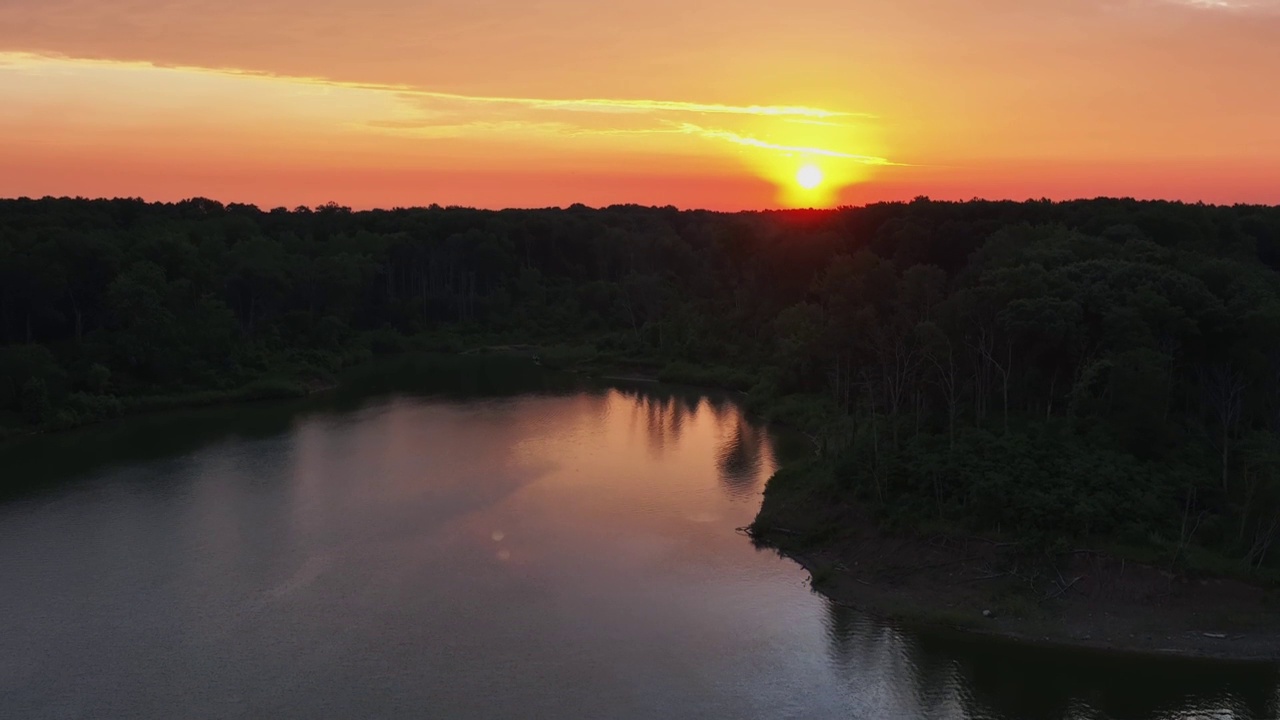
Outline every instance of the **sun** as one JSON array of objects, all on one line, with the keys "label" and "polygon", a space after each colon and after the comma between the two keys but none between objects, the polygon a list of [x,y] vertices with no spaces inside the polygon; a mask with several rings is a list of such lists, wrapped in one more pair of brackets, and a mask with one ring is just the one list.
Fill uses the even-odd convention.
[{"label": "sun", "polygon": [[815,165],[811,164],[807,164],[800,167],[796,174],[795,180],[799,186],[807,190],[811,190],[816,188],[821,185],[824,179],[823,172]]}]

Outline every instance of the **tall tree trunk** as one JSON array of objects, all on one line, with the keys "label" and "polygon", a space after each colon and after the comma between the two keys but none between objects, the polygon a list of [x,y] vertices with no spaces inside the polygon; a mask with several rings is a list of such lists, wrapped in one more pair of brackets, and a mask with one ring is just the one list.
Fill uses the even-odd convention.
[{"label": "tall tree trunk", "polygon": [[83,324],[82,313],[78,303],[74,291],[69,291],[69,298],[71,301],[73,312],[75,319],[75,335],[77,343],[81,342],[83,337]]},{"label": "tall tree trunk", "polygon": [[1046,421],[1051,419],[1057,380],[1059,373],[1059,368],[1055,367],[1054,373],[1051,382],[1048,399],[1046,407]]},{"label": "tall tree trunk", "polygon": [[881,482],[881,472],[879,450],[877,415],[875,394],[874,390],[875,385],[870,378],[864,375],[864,383],[867,390],[870,408],[873,437],[873,458],[872,469],[878,497],[882,504],[884,501],[884,493]]},{"label": "tall tree trunk", "polygon": [[1221,433],[1220,446],[1221,455],[1222,485],[1224,492],[1228,490],[1230,475],[1230,448],[1232,435],[1241,416],[1243,408],[1243,397],[1246,386],[1244,374],[1228,363],[1221,363],[1201,370],[1201,386],[1208,403],[1219,420]]},{"label": "tall tree trunk", "polygon": [[1229,482],[1229,454],[1230,432],[1230,428],[1224,421],[1223,426],[1222,449],[1221,457],[1222,467],[1222,486],[1224,491],[1227,490]]}]

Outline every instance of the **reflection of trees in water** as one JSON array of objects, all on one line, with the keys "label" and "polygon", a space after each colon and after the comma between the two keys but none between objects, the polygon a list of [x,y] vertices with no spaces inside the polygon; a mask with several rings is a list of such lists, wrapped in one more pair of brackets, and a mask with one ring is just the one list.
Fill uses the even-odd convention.
[{"label": "reflection of trees in water", "polygon": [[721,481],[731,496],[740,497],[752,494],[758,487],[762,470],[773,458],[772,438],[768,431],[747,421],[738,406],[726,398],[659,387],[619,388],[615,391],[632,402],[632,422],[643,422],[650,451],[659,457],[664,450],[679,444],[683,432],[692,422],[702,407],[707,408],[724,438],[722,445],[716,449],[716,461]]},{"label": "reflection of trees in water", "polygon": [[1166,720],[1207,717],[1235,720],[1258,720],[1277,717],[1280,668],[1273,665],[1249,665],[1159,657],[1131,657],[1092,651],[1053,649],[972,636],[894,630],[864,614],[828,602],[831,649],[836,663],[846,672],[849,682],[862,683],[865,675],[881,670],[887,661],[902,667],[894,682],[907,685],[894,694],[911,694],[922,716],[1006,720]]},{"label": "reflection of trees in water", "polygon": [[718,426],[729,419],[740,416],[740,408],[722,396],[710,396],[703,399],[705,404],[709,409]]},{"label": "reflection of trees in water", "polygon": [[[329,395],[318,395],[299,400],[255,405],[250,413],[243,406],[196,408],[130,417],[113,423],[76,429],[69,432],[38,436],[0,448],[0,464],[15,481],[0,483],[0,500],[37,491],[79,476],[113,467],[123,467],[162,460],[184,463],[183,456],[215,443],[232,440],[256,440],[283,434],[310,416],[334,411],[334,403]],[[149,492],[170,493],[180,486],[171,482],[167,474],[146,485]],[[178,473],[176,464],[168,474]]]},{"label": "reflection of trees in water", "polygon": [[965,716],[956,693],[955,671],[950,660],[944,657],[919,653],[910,636],[899,629],[861,612],[827,602],[828,638],[831,644],[834,661],[849,682],[876,699],[879,717],[897,717],[961,718]]},{"label": "reflection of trees in water", "polygon": [[695,394],[677,392],[661,389],[623,389],[616,390],[619,394],[633,401],[633,423],[638,416],[645,424],[646,434],[650,449],[656,456],[660,456],[667,447],[675,447],[679,442],[687,421],[696,416],[702,397]]},{"label": "reflection of trees in water", "polygon": [[1097,652],[1056,650],[999,643],[936,643],[926,644],[926,652],[953,652],[965,689],[966,705],[972,715],[992,715],[1007,719],[1052,720],[1089,716],[1079,713],[1081,706],[1112,720],[1164,720],[1168,718],[1213,716],[1235,720],[1275,718],[1272,692],[1279,678],[1274,667],[1246,666],[1165,658],[1135,658]]},{"label": "reflection of trees in water", "polygon": [[723,483],[731,495],[742,496],[751,494],[759,478],[762,465],[762,452],[766,433],[748,423],[739,415],[736,419],[735,427],[727,433],[725,441],[717,453],[717,466]]}]

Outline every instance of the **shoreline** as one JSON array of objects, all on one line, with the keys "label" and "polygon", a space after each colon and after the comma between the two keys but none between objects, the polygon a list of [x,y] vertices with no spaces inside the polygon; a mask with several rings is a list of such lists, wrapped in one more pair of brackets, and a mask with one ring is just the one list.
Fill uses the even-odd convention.
[{"label": "shoreline", "polygon": [[[1050,603],[1046,614],[1037,604],[1028,617],[1019,617],[1008,605],[1026,606],[1026,597],[992,594],[988,582],[1005,576],[987,573],[956,580],[948,569],[965,563],[950,547],[939,548],[920,538],[887,537],[871,531],[814,544],[799,541],[803,533],[777,529],[747,532],[752,541],[798,563],[809,575],[812,589],[837,604],[915,627],[1036,645],[1157,656],[1252,662],[1280,662],[1280,594],[1273,600],[1264,588],[1235,580],[1207,578],[1172,611],[1128,598],[1079,598],[1083,589],[1070,586]],[[326,382],[298,382],[295,392],[263,396],[237,391],[154,397],[157,407],[140,407],[140,401],[120,415],[64,428],[50,428],[5,436],[0,442],[9,442],[158,412],[304,397],[331,391],[344,385],[340,377]],[[619,364],[594,359],[558,367],[548,362],[546,370],[577,375],[608,383],[670,385],[702,391],[744,394],[739,390],[707,383],[691,384],[664,380],[651,363]],[[455,356],[502,355],[537,361],[547,345],[484,346],[456,352],[426,351],[426,354]],[[1120,563],[1120,574],[1145,575],[1148,591],[1156,574],[1171,588],[1185,581],[1170,573],[1094,553],[1106,562]],[[1000,558],[993,545],[968,560],[989,565]],[[767,411],[750,413],[773,428],[792,428],[790,422],[769,420]],[[1216,597],[1206,600],[1210,587],[1231,589],[1225,605]],[[893,562],[897,558],[918,560],[927,556],[938,556],[934,561],[909,565]],[[1198,612],[1205,607],[1217,610],[1217,619]],[[862,525],[874,528],[874,522],[862,517]],[[351,366],[348,371],[376,363],[368,362]],[[1236,612],[1235,621],[1221,619]]]},{"label": "shoreline", "polygon": [[15,429],[0,433],[0,444],[24,439],[63,433],[154,414],[205,408],[302,399],[335,390],[341,386],[340,380],[292,379],[287,385],[263,388],[262,379],[249,382],[232,389],[195,391],[166,394],[145,395],[97,396],[99,400],[115,403],[116,407],[112,413],[104,416],[80,418],[74,423]]},{"label": "shoreline", "polygon": [[[311,373],[281,378],[277,375],[266,374],[229,389],[187,390],[169,393],[122,395],[108,394],[93,396],[92,400],[111,404],[113,409],[101,415],[80,417],[73,422],[47,424],[42,426],[24,426],[0,427],[0,443],[18,442],[24,439],[62,433],[150,414],[212,407],[246,405],[258,402],[296,400],[336,390],[344,385],[343,376],[376,366],[379,362],[418,355],[450,357],[472,357],[495,356],[526,360],[553,372],[561,372],[608,382],[680,385],[662,381],[653,362],[638,362],[633,365],[595,361],[543,362],[541,357],[556,346],[513,343],[504,345],[482,345],[460,350],[414,349],[370,358],[345,367],[333,374]],[[712,391],[726,388],[707,386],[696,389]]]},{"label": "shoreline", "polygon": [[[989,563],[1009,560],[1003,548],[984,541],[960,541],[940,549],[927,539],[865,534],[857,541],[846,540],[824,547],[804,546],[795,537],[775,532],[748,533],[753,542],[797,563],[809,574],[810,589],[834,603],[916,630],[951,633],[1002,642],[1150,657],[1197,659],[1256,664],[1280,663],[1280,613],[1267,612],[1272,601],[1264,589],[1238,581],[1219,579],[1188,580],[1169,576],[1158,569],[1098,554],[1079,563],[1092,565],[1093,575],[1086,583],[1080,566],[1073,567],[1065,583],[1050,583],[1051,587],[1071,586],[1051,597],[1028,597],[1025,589],[1009,594],[1008,573],[991,573]],[[1124,592],[1114,592],[1121,573],[1129,575]]]}]

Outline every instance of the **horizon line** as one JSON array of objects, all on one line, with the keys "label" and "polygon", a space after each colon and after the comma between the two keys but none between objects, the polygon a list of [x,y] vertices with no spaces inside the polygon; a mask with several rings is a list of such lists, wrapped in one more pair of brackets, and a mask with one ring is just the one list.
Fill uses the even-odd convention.
[{"label": "horizon line", "polygon": [[898,205],[924,202],[944,204],[1003,203],[1023,204],[1040,203],[1060,204],[1109,201],[1177,205],[1196,207],[1225,208],[1253,207],[1280,208],[1280,203],[1236,202],[1224,203],[1126,195],[1079,196],[1056,199],[1045,196],[1023,198],[974,196],[964,199],[933,198],[924,193],[908,199],[883,199],[859,203],[838,204],[831,206],[789,207],[784,206],[744,208],[733,210],[724,210],[705,207],[618,202],[605,205],[589,205],[580,201],[563,205],[487,207],[471,205],[429,203],[417,205],[354,207],[332,200],[313,205],[266,206],[250,202],[223,201],[209,196],[195,195],[178,200],[153,200],[138,196],[99,196],[45,195],[37,197],[25,195],[0,197],[0,203],[23,202],[76,202],[95,203],[128,202],[154,206],[174,206],[203,200],[225,208],[248,208],[266,214],[282,210],[289,213],[312,212],[334,209],[354,214],[385,212],[456,210],[497,213],[506,212],[565,211],[579,209],[598,211],[620,208],[633,208],[721,214],[738,214],[792,212],[836,212],[885,205]]}]

